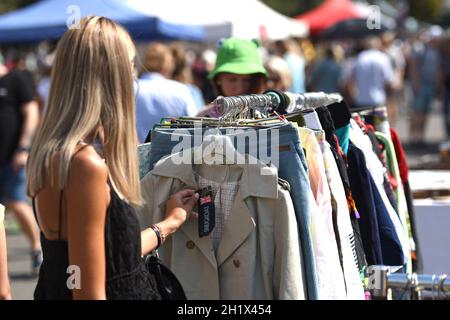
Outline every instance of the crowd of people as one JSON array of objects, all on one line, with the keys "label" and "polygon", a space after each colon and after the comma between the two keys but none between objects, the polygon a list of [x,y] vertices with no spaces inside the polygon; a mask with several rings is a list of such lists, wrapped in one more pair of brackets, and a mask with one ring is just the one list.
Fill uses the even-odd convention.
[{"label": "crowd of people", "polygon": [[[387,105],[391,121],[395,124],[400,114],[410,116],[410,141],[419,144],[426,142],[424,136],[426,120],[433,102],[437,100],[441,102],[447,136],[450,136],[449,96],[448,92],[449,72],[448,60],[444,57],[449,54],[450,33],[436,25],[415,34],[405,35],[389,31],[379,36],[360,39],[312,42],[307,39],[291,39],[260,43],[256,41],[266,74],[262,74],[261,83],[247,92],[262,92],[267,89],[274,89],[299,93],[309,91],[340,92],[352,107]],[[152,119],[143,120],[138,115],[138,121],[146,121],[143,126],[158,122],[162,115],[194,115],[222,93],[217,84],[217,79],[209,79],[208,74],[214,67],[219,47],[224,43],[222,39],[213,47],[203,50],[204,46],[197,46],[181,42],[163,43],[151,43],[137,54],[136,68],[137,78],[135,85],[138,106],[137,110]],[[54,54],[54,44],[44,43],[31,50],[24,51],[17,48],[8,48],[3,51],[4,66],[9,70],[22,70],[29,79],[28,85],[35,88],[42,113],[47,102],[50,88],[50,72]],[[159,90],[158,86],[175,86],[174,90]],[[176,101],[169,102],[175,95],[184,102]],[[160,96],[172,91],[177,92],[170,96]],[[160,98],[151,95],[155,90],[159,93]],[[156,103],[159,107],[148,107]],[[143,132],[138,138],[142,139]]]},{"label": "crowd of people", "polygon": [[[405,37],[390,32],[356,41],[337,41],[313,44],[308,40],[291,39],[268,42],[230,38],[218,42],[215,48],[189,55],[181,42],[171,43],[153,42],[139,55],[125,30],[108,19],[97,17],[82,19],[81,29],[68,30],[56,48],[48,47],[45,55],[38,51],[26,54],[6,49],[0,62],[0,201],[16,218],[29,240],[33,274],[39,275],[35,298],[158,298],[153,287],[142,279],[147,276],[141,267],[140,256],[153,250],[188,219],[197,195],[194,190],[182,190],[166,202],[166,219],[141,232],[137,228],[137,221],[130,216],[122,221],[119,213],[140,205],[141,201],[135,147],[146,140],[149,130],[164,117],[197,116],[220,117],[219,111],[210,103],[218,96],[231,96],[262,93],[268,89],[301,93],[308,91],[339,92],[353,109],[382,106],[388,106],[390,122],[395,123],[400,114],[411,113],[410,141],[417,144],[423,143],[426,120],[435,99],[441,100],[447,135],[450,140],[450,34],[436,25],[417,35]],[[84,271],[81,290],[69,291],[65,286],[66,269],[60,266],[80,265]],[[6,272],[5,259],[2,255],[5,240],[0,227],[0,298],[11,298]],[[129,265],[115,268],[114,259],[131,261]],[[414,99],[405,99],[405,90],[410,85]],[[105,254],[109,248],[114,248],[112,255]],[[87,39],[97,44],[92,47]]]}]

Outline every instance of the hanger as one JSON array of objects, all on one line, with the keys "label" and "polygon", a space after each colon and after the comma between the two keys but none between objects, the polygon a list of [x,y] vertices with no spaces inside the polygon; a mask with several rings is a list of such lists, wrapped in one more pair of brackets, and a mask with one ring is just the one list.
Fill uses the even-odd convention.
[{"label": "hanger", "polygon": [[259,122],[278,119],[282,122],[287,122],[286,116],[292,113],[301,112],[306,113],[314,111],[318,106],[325,106],[344,100],[340,94],[327,94],[323,92],[316,92],[301,94],[295,94],[288,92],[284,92],[273,90],[269,90],[262,94],[255,94],[225,97],[221,96],[217,97],[213,102],[219,109],[222,115],[221,119],[202,117],[182,117],[176,118],[166,117],[161,119],[161,123],[155,125],[153,129],[160,128],[193,128],[194,124],[201,123],[203,128],[226,127],[244,127],[253,126]]},{"label": "hanger", "polygon": [[193,164],[217,164],[221,165],[228,164],[241,164],[245,162],[245,158],[238,152],[229,136],[222,134],[218,126],[214,129],[208,130],[203,137],[202,144],[193,148]]},{"label": "hanger", "polygon": [[278,98],[274,95],[266,94],[249,94],[251,95],[246,95],[226,97],[220,96],[215,99],[214,102],[218,107],[222,115],[221,119],[224,121],[226,120],[249,119],[255,118],[256,116],[263,117],[267,117],[279,104]]},{"label": "hanger", "polygon": [[296,94],[288,92],[283,92],[275,90],[268,90],[261,94],[254,94],[238,96],[225,97],[221,96],[217,97],[214,101],[223,115],[223,119],[229,119],[248,118],[250,110],[257,111],[266,116],[275,112],[282,114],[290,113],[301,110],[303,111],[312,110],[321,106],[327,106],[334,103],[343,101],[343,97],[337,93],[328,94],[323,92],[315,92],[300,94]]}]

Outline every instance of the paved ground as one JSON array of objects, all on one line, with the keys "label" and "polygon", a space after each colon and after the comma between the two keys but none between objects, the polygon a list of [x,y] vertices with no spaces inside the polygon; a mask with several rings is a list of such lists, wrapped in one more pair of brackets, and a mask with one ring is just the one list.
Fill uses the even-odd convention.
[{"label": "paved ground", "polygon": [[[11,279],[13,299],[26,299],[32,299],[37,279],[29,277],[31,263],[27,241],[22,234],[7,234],[8,248],[8,256],[9,270]],[[437,103],[434,107],[434,113],[431,115],[426,133],[426,140],[431,143],[430,146],[426,152],[437,153],[437,144],[445,139],[443,120],[439,109],[440,107]],[[406,110],[401,110],[401,116],[397,124],[392,124],[399,132],[403,143],[408,146],[408,133],[409,117]],[[409,162],[420,161],[424,155],[422,150],[410,151],[406,150]],[[8,215],[7,219],[11,221],[12,217]]]},{"label": "paved ground", "polygon": [[[31,261],[27,241],[23,234],[15,234],[7,233],[8,255],[8,265],[12,290],[13,299],[18,300],[28,300],[33,299],[33,292],[36,285],[37,278],[30,277],[31,265]],[[7,218],[11,221],[11,216]]]}]

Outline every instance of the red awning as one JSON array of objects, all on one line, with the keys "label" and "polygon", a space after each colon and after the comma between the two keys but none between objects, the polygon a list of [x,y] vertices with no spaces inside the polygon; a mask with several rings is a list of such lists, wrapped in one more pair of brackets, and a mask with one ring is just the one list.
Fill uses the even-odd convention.
[{"label": "red awning", "polygon": [[325,0],[323,4],[317,7],[310,11],[300,15],[295,18],[301,20],[309,26],[310,34],[315,35],[341,21],[349,19],[359,18],[363,17],[359,12],[355,5],[349,0]]}]

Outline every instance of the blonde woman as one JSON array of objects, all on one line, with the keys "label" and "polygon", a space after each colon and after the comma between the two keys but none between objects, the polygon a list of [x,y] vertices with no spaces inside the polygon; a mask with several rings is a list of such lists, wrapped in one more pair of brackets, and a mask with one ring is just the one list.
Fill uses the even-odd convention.
[{"label": "blonde woman", "polygon": [[95,16],[82,19],[78,28],[68,30],[58,44],[52,75],[51,86],[47,111],[32,146],[27,171],[27,193],[32,197],[36,216],[40,227],[44,259],[34,295],[37,299],[158,299],[155,282],[145,268],[141,257],[153,250],[181,226],[192,209],[196,198],[193,190],[184,190],[174,195],[165,203],[166,219],[141,232],[134,208],[140,205],[141,199],[137,159],[137,137],[135,127],[135,111],[133,91],[133,62],[135,55],[135,48],[129,36],[123,28],[106,18]]},{"label": "blonde woman", "polygon": [[8,275],[7,260],[7,254],[6,239],[4,225],[4,213],[5,207],[0,204],[0,300],[7,300],[11,299],[11,295]]},{"label": "blonde woman", "polygon": [[266,83],[268,89],[284,91],[289,91],[292,84],[292,78],[288,63],[282,58],[277,56],[271,56],[266,62],[264,66],[268,73],[268,77]]}]

